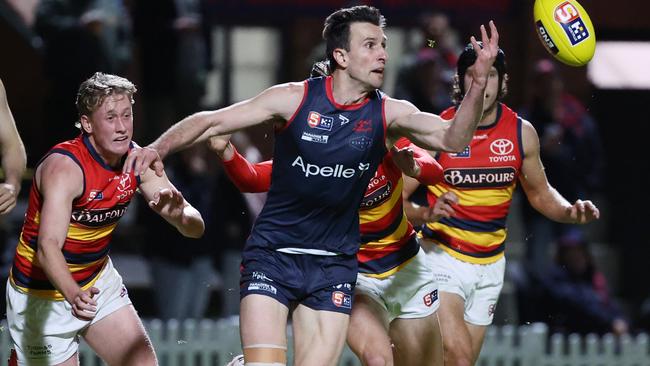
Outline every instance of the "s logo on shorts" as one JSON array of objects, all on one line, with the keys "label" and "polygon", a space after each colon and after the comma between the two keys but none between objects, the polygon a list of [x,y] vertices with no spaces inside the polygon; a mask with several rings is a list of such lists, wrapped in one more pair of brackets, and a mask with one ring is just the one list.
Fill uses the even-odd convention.
[{"label": "s logo on shorts", "polygon": [[344,293],[340,291],[336,291],[332,293],[332,302],[335,306],[340,307],[346,308],[347,309],[351,309],[352,304],[352,300],[351,295]]},{"label": "s logo on shorts", "polygon": [[430,293],[425,295],[423,298],[424,303],[427,307],[431,307],[438,299],[438,289],[434,290]]}]

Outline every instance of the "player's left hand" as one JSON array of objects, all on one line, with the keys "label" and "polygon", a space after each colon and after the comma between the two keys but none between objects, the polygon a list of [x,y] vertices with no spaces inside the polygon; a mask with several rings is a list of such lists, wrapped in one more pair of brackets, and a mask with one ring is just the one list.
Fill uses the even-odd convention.
[{"label": "player's left hand", "polygon": [[484,25],[480,26],[481,33],[482,49],[473,35],[470,40],[477,54],[477,58],[470,73],[471,76],[474,80],[483,83],[480,85],[486,85],[488,75],[495,60],[499,49],[498,43],[499,39],[499,35],[496,26],[493,21],[489,21],[490,32],[490,36],[488,36],[487,31]]},{"label": "player's left hand", "polygon": [[136,147],[130,150],[123,166],[123,173],[129,173],[134,170],[135,175],[144,175],[147,169],[150,167],[154,170],[157,176],[162,177],[163,173],[164,165],[160,156],[155,148],[147,147]]},{"label": "player's left hand", "polygon": [[571,219],[573,223],[578,224],[585,224],[597,219],[599,219],[600,215],[599,209],[589,200],[585,200],[585,201],[578,199],[571,207],[567,208],[567,214]]},{"label": "player's left hand", "polygon": [[421,171],[421,167],[414,158],[414,153],[412,149],[407,147],[400,149],[394,146],[393,146],[391,150],[392,154],[391,155],[393,162],[399,167],[402,172],[408,176],[415,178],[419,177]]},{"label": "player's left hand", "polygon": [[15,207],[16,203],[16,191],[15,187],[11,184],[6,183],[2,183],[0,186],[0,215],[4,215],[10,211]]},{"label": "player's left hand", "polygon": [[156,213],[165,212],[172,218],[177,218],[182,217],[184,206],[185,208],[184,198],[181,192],[174,188],[164,188],[154,193],[153,198],[149,203],[149,205]]}]

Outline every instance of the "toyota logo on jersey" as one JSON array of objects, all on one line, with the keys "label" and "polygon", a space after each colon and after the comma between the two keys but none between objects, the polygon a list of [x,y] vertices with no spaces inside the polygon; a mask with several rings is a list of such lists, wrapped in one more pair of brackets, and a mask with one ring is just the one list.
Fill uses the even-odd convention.
[{"label": "toyota logo on jersey", "polygon": [[490,151],[493,153],[497,155],[505,155],[509,154],[513,151],[514,147],[514,146],[513,142],[507,139],[497,139],[490,144]]}]

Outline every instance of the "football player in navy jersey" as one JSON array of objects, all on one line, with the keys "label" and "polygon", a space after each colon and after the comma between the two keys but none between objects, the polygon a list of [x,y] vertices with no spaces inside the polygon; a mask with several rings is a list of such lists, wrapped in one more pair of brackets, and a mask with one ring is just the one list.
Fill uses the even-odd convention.
[{"label": "football player in navy jersey", "polygon": [[327,44],[327,56],[333,69],[332,76],[273,86],[253,98],[219,110],[196,113],[175,124],[152,144],[128,155],[125,170],[137,172],[151,166],[158,171],[162,169],[162,158],[173,152],[216,135],[221,135],[268,121],[275,121],[276,134],[272,180],[266,203],[253,228],[242,255],[240,327],[245,363],[259,365],[286,365],[286,326],[290,305],[297,303],[293,313],[294,363],[301,365],[335,365],[345,341],[357,271],[356,253],[360,242],[358,209],[369,181],[386,152],[399,137],[406,137],[423,148],[445,151],[459,151],[468,145],[482,113],[487,76],[498,49],[498,34],[495,25],[490,21],[491,37],[481,25],[481,37],[484,44],[469,75],[472,81],[459,111],[452,120],[446,121],[436,115],[422,112],[408,102],[387,97],[377,89],[382,85],[387,58],[384,16],[371,6],[357,6],[338,10],[326,18],[323,36]]}]

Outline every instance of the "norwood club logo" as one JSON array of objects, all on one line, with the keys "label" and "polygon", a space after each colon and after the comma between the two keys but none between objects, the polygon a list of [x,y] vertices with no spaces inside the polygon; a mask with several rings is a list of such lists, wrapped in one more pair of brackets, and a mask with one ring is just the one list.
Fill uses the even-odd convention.
[{"label": "norwood club logo", "polygon": [[498,168],[465,168],[449,169],[444,171],[444,179],[449,184],[459,188],[489,188],[504,187],[510,185],[515,180],[516,170],[511,167],[500,167]]},{"label": "norwood club logo", "polygon": [[352,304],[352,300],[351,295],[345,293],[341,291],[334,291],[332,294],[332,303],[337,307],[349,309],[351,309]]},{"label": "norwood club logo", "polygon": [[353,131],[358,133],[367,132],[371,132],[372,130],[372,124],[370,120],[361,120],[357,121],[353,129]]},{"label": "norwood club logo", "polygon": [[566,1],[556,7],[554,13],[554,20],[561,25],[565,32],[570,42],[574,46],[588,38],[589,34],[588,30],[582,19],[578,10],[574,5],[567,1]]},{"label": "norwood club logo", "polygon": [[307,122],[310,127],[327,131],[331,131],[334,123],[334,118],[332,117],[322,115],[317,112],[311,111],[308,116]]}]

